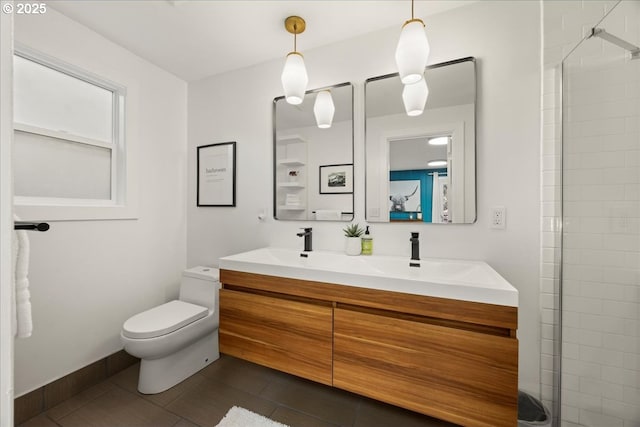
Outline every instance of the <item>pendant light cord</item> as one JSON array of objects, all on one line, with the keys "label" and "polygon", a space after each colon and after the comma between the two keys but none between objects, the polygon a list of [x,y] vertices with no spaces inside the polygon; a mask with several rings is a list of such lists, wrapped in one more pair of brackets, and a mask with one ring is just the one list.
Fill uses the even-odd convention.
[{"label": "pendant light cord", "polygon": [[297,26],[298,25],[294,24],[294,52],[297,52]]},{"label": "pendant light cord", "polygon": [[412,0],[411,3],[411,18],[413,21],[414,17],[414,0]]}]

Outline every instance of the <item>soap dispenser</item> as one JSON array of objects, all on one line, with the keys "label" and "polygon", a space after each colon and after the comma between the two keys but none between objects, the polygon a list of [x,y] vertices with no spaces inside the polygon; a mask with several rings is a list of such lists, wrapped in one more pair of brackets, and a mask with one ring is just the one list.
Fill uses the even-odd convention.
[{"label": "soap dispenser", "polygon": [[369,230],[369,226],[366,226],[366,230],[362,238],[361,239],[361,254],[364,255],[372,255],[373,251],[373,238],[370,233]]}]

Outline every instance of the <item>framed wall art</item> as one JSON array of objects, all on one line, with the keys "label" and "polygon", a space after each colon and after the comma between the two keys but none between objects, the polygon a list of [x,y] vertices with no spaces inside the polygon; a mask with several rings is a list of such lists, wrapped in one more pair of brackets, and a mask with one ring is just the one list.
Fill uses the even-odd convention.
[{"label": "framed wall art", "polygon": [[327,165],[319,166],[319,194],[353,194],[353,164],[337,164],[335,165]]},{"label": "framed wall art", "polygon": [[234,207],[236,204],[236,141],[231,142],[219,143],[197,147],[197,206],[205,206],[220,207],[225,206]]}]

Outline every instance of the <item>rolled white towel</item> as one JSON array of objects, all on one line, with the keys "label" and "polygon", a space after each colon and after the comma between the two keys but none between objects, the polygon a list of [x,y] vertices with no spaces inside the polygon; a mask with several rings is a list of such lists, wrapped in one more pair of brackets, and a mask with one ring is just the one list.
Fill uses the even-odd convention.
[{"label": "rolled white towel", "polygon": [[29,285],[28,275],[29,263],[29,241],[26,230],[14,230],[13,241],[14,285],[13,316],[14,314],[13,331],[15,336],[19,338],[25,338],[31,336],[33,327],[32,320]]},{"label": "rolled white towel", "polygon": [[340,220],[342,215],[341,211],[335,210],[316,210],[315,213],[315,219],[318,220]]}]

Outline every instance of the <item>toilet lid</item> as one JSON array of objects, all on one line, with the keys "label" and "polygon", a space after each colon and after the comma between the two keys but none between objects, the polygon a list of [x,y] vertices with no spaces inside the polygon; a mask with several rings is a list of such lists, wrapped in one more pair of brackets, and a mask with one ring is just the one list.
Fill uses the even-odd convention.
[{"label": "toilet lid", "polygon": [[161,336],[172,332],[207,315],[208,308],[178,300],[174,300],[133,316],[124,323],[123,330],[123,334],[130,338],[149,338]]}]

